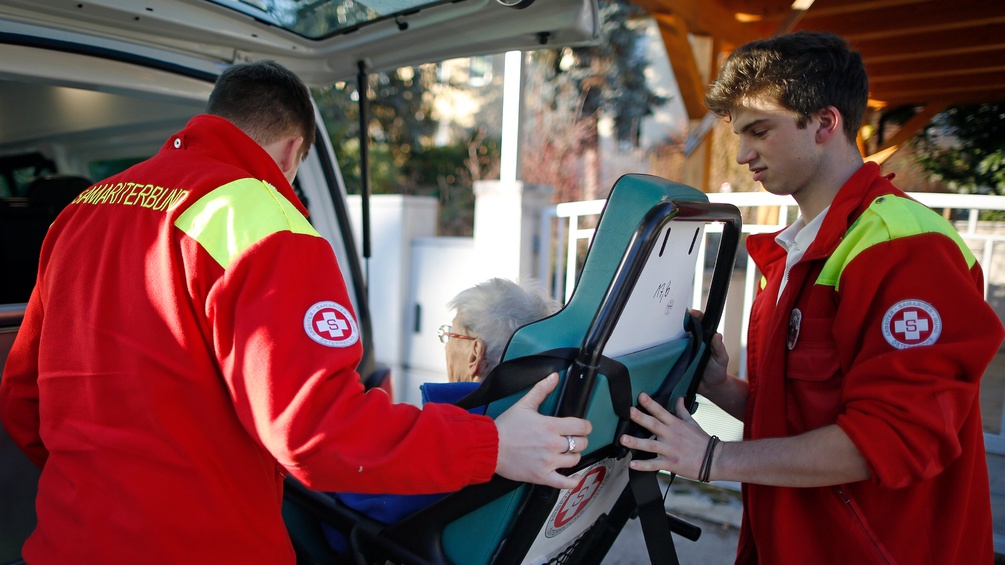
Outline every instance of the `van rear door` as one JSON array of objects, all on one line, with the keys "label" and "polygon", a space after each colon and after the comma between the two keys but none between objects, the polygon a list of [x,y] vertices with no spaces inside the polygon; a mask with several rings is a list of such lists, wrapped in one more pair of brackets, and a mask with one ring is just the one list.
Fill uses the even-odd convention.
[{"label": "van rear door", "polygon": [[529,50],[551,45],[573,45],[595,41],[599,36],[599,18],[596,0],[537,0],[524,9],[514,9],[497,0],[155,0],[140,3],[133,0],[93,0],[86,2],[67,2],[63,0],[6,0],[0,7],[0,19],[113,39],[166,52],[190,55],[222,64],[273,58],[313,85],[326,85],[355,76],[361,62],[370,71],[390,70],[403,66],[517,49]]}]

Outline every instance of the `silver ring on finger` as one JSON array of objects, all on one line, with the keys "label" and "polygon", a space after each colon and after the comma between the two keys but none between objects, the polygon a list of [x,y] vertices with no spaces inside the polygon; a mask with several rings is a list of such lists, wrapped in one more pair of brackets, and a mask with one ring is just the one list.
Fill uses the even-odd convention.
[{"label": "silver ring on finger", "polygon": [[566,435],[565,438],[567,439],[568,445],[567,450],[563,454],[575,453],[576,442],[574,437],[570,435]]}]

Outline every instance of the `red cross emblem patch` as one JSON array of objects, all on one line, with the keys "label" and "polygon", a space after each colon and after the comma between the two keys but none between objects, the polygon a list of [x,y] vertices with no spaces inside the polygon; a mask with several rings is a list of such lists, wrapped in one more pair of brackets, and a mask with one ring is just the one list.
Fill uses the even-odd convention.
[{"label": "red cross emblem patch", "polygon": [[607,459],[599,462],[587,470],[576,487],[564,494],[550,516],[545,529],[545,537],[552,538],[558,535],[574,522],[595,499],[610,476],[612,463],[613,460]]},{"label": "red cross emblem patch", "polygon": [[905,300],[893,305],[886,313],[883,319],[882,328],[884,337],[889,344],[898,349],[903,349],[934,344],[940,335],[942,327],[941,317],[936,309],[926,302],[918,300]]},{"label": "red cross emblem patch", "polygon": [[315,304],[309,308],[304,317],[303,324],[305,332],[314,341],[327,347],[342,348],[355,344],[359,338],[358,326],[352,314],[344,306],[332,301],[323,301]]}]

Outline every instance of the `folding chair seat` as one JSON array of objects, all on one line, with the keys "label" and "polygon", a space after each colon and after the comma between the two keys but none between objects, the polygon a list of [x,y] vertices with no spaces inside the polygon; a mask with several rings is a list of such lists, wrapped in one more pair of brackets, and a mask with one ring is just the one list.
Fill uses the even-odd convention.
[{"label": "folding chair seat", "polygon": [[[708,344],[720,317],[739,239],[740,217],[735,206],[709,203],[702,192],[651,175],[624,175],[612,188],[571,298],[558,313],[518,329],[508,344],[501,363],[476,390],[456,404],[468,408],[484,406],[486,415],[496,417],[510,407],[536,382],[553,370],[561,373],[559,388],[540,406],[541,413],[589,418],[594,427],[579,465],[567,472],[581,478],[577,488],[565,490],[512,482],[497,476],[488,483],[467,487],[389,526],[316,496],[294,480],[287,483],[287,501],[348,533],[354,563],[376,563],[480,565],[510,563],[595,563],[600,561],[629,518],[639,513],[652,560],[676,562],[671,530],[695,540],[701,530],[666,515],[655,474],[630,471],[627,463],[634,455],[617,442],[622,433],[645,435],[628,419],[628,411],[643,391],[669,407],[681,396],[692,411],[698,382],[709,352]],[[723,229],[702,322],[688,315],[697,255],[701,251],[705,225],[721,221]]]}]

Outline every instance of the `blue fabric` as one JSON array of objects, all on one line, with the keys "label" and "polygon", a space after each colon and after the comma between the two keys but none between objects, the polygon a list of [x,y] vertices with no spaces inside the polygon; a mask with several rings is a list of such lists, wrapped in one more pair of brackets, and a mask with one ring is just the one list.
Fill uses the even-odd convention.
[{"label": "blue fabric", "polygon": [[[453,404],[480,386],[480,382],[458,382],[454,383],[425,383],[419,386],[423,405],[428,402],[438,403]],[[482,410],[478,409],[479,414]]]},{"label": "blue fabric", "polygon": [[[387,524],[394,524],[415,512],[424,508],[450,493],[418,495],[394,495],[343,493],[329,493],[329,495],[350,507],[364,514]],[[323,522],[324,535],[332,549],[339,553],[344,553],[348,548],[346,539],[342,532]]]},{"label": "blue fabric", "polygon": [[[386,524],[394,524],[437,501],[449,493],[415,495],[396,495],[345,493],[328,493],[334,498],[349,507]],[[480,382],[459,382],[457,383],[427,383],[420,385],[422,404],[429,402],[447,404],[453,404],[477,388]],[[346,539],[342,532],[323,522],[324,535],[332,549],[339,553],[344,553],[348,548]],[[484,406],[468,410],[474,413],[484,413]]]}]

